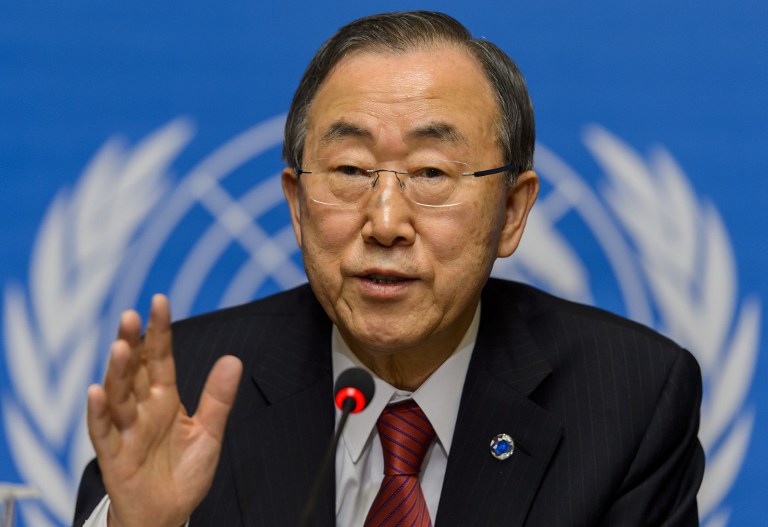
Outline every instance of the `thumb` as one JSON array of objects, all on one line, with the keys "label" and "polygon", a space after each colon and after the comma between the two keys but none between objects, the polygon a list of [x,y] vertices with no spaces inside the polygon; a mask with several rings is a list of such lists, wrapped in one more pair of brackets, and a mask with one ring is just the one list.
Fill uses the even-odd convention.
[{"label": "thumb", "polygon": [[211,436],[221,443],[227,418],[234,402],[243,368],[242,363],[237,357],[227,355],[222,357],[217,361],[209,374],[202,392],[199,405],[195,417]]}]

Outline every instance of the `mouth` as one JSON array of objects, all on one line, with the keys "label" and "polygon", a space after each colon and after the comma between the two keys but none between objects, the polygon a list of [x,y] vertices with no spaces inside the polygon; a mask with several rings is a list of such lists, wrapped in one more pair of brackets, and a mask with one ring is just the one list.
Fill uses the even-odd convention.
[{"label": "mouth", "polygon": [[365,299],[376,301],[390,301],[400,299],[410,291],[413,285],[417,283],[418,277],[404,275],[396,271],[377,269],[370,269],[357,274],[356,277],[361,288],[359,291]]},{"label": "mouth", "polygon": [[376,284],[394,284],[402,282],[411,280],[411,279],[404,277],[392,275],[388,275],[373,273],[365,275],[364,274],[364,278]]},{"label": "mouth", "polygon": [[417,277],[395,270],[376,268],[370,268],[356,274],[356,279],[373,286],[380,286],[392,288],[398,286],[404,286],[417,280]]}]

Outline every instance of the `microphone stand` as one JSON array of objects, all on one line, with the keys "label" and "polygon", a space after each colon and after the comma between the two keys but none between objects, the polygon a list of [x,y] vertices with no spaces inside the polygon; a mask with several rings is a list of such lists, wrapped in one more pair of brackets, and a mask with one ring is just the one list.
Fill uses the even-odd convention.
[{"label": "microphone stand", "polygon": [[3,510],[2,519],[0,523],[0,527],[13,527],[15,523],[15,502],[20,499],[34,498],[40,496],[40,492],[36,488],[27,486],[10,484],[0,483],[0,500],[3,505]]},{"label": "microphone stand", "polygon": [[333,439],[326,452],[320,469],[317,475],[309,498],[303,511],[300,523],[300,527],[309,527],[312,525],[313,515],[316,505],[317,499],[321,489],[323,482],[330,470],[332,462],[334,461],[338,443],[349,415],[355,407],[356,401],[351,397],[347,397],[342,404],[342,412],[336,432]]}]

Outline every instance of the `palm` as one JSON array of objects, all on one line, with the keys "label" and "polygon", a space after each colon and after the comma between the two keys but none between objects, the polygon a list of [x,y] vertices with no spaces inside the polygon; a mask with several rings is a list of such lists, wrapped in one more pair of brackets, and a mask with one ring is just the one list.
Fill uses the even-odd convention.
[{"label": "palm", "polygon": [[197,413],[189,417],[179,400],[171,351],[170,317],[166,299],[157,296],[154,300],[144,342],[140,337],[141,324],[137,314],[131,312],[124,315],[117,340],[114,345],[103,387],[93,386],[89,391],[89,432],[97,454],[110,500],[110,525],[182,525],[203,498],[211,483],[220,452],[225,421],[233,402],[242,367],[238,359],[226,356],[216,363],[204,388]]}]

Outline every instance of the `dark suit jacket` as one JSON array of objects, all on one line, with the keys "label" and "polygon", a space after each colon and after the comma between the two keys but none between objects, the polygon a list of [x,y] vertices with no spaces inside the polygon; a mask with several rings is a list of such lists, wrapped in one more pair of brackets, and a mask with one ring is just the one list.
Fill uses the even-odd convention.
[{"label": "dark suit jacket", "polygon": [[[491,279],[483,292],[480,330],[466,379],[436,521],[438,527],[498,526],[697,525],[696,493],[702,479],[704,458],[697,436],[701,390],[700,370],[692,356],[669,340],[644,327],[599,310],[561,300],[524,285]],[[229,353],[242,358],[246,370],[227,429],[221,460],[210,492],[192,516],[191,526],[295,526],[334,428],[330,342],[331,324],[307,285],[270,298],[179,322],[173,326],[180,394],[187,408],[193,412],[205,378],[216,358]],[[90,463],[83,478],[78,499],[75,524],[82,523],[104,494],[97,463]],[[335,524],[333,479],[327,478],[315,525],[330,526]],[[515,438],[516,451],[507,461],[497,461],[489,452],[491,437],[504,432]]]}]

